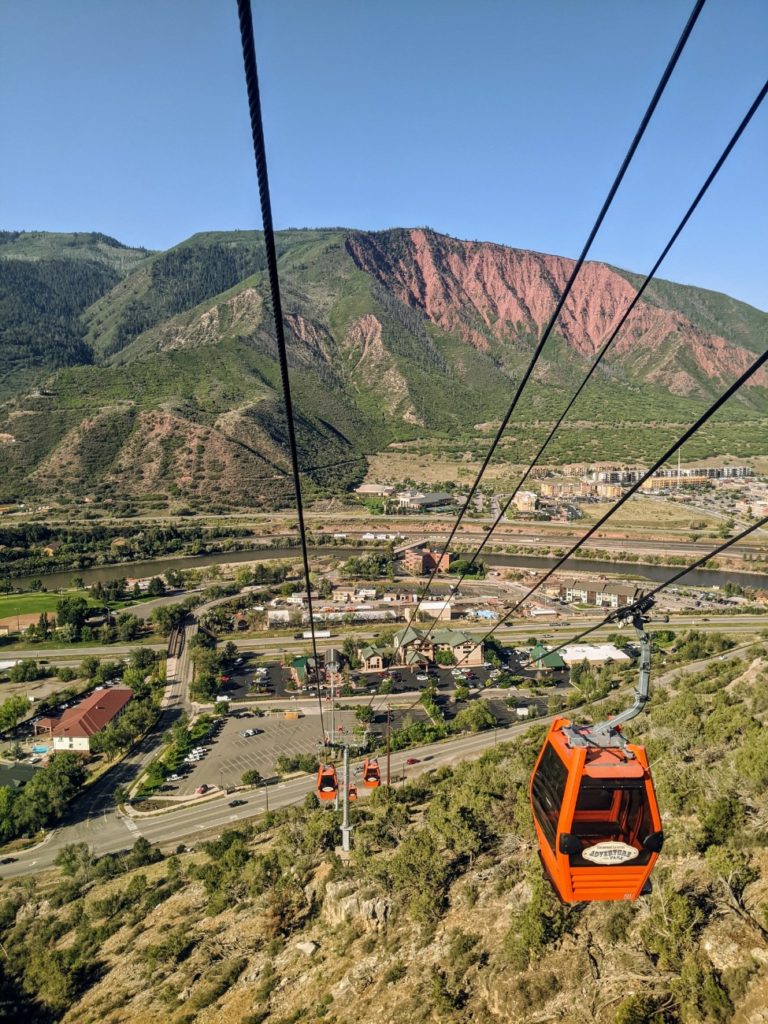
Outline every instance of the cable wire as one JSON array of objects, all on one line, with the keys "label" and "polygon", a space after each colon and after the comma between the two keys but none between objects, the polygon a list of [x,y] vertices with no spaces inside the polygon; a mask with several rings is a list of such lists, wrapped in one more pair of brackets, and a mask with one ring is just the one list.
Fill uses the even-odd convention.
[{"label": "cable wire", "polygon": [[[547,654],[556,653],[588,636],[621,617],[628,614],[643,601],[653,597],[691,572],[705,565],[708,561],[768,523],[767,515],[738,534],[686,567],[677,572],[648,592],[643,592],[638,600],[611,612],[600,622],[589,627],[567,641],[553,648],[548,649]],[[525,662],[521,663],[520,668],[533,663],[532,658]]]},{"label": "cable wire", "polygon": [[[624,505],[657,470],[674,454],[768,361],[768,348],[747,369],[684,433],[628,490],[564,555],[557,559],[555,563],[537,582],[478,642],[472,650],[474,650],[492,636],[530,596],[534,593],[589,539]],[[463,660],[473,652],[469,651]]]},{"label": "cable wire", "polygon": [[[606,354],[613,344],[637,304],[708,190],[768,93],[768,81],[766,81],[704,182],[696,196],[637,291],[618,323],[602,346],[586,375],[508,498],[472,556],[466,569],[452,588],[458,590],[490,539],[494,531],[505,516],[515,497],[527,479]],[[428,640],[437,622],[431,624],[424,640]]]},{"label": "cable wire", "polygon": [[449,549],[457,530],[512,416],[521,395],[537,363],[543,349],[557,321],[600,228],[655,111],[706,1],[696,0],[692,11],[661,77],[643,117],[581,252],[574,266],[558,301],[515,392],[514,396],[471,487],[465,504],[460,510],[441,555],[414,610],[411,621],[415,621],[416,615],[437,574],[442,558]]},{"label": "cable wire", "polygon": [[289,377],[287,353],[267,166],[251,7],[250,0],[237,0],[237,4],[251,127],[257,174],[271,297],[285,410],[297,515],[301,545],[315,673],[318,686],[318,698],[321,731],[325,740],[322,701],[320,690],[320,665],[317,648],[311,592],[311,584],[294,417]]}]

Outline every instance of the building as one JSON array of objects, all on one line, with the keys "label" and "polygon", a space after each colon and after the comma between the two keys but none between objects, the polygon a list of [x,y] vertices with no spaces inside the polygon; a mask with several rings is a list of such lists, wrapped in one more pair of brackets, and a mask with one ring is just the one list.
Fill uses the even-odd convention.
[{"label": "building", "polygon": [[355,493],[362,496],[373,496],[388,497],[394,494],[395,490],[394,486],[385,485],[374,483],[363,483],[355,489]]},{"label": "building", "polygon": [[455,500],[454,496],[446,492],[435,492],[426,494],[416,491],[409,490],[398,493],[397,499],[400,509],[416,511],[424,511],[453,504]]},{"label": "building", "polygon": [[617,608],[632,604],[638,597],[641,591],[636,584],[630,582],[587,579],[569,579],[563,581],[560,586],[560,598],[567,602],[574,602],[601,607]]},{"label": "building", "polygon": [[308,674],[314,671],[315,664],[314,658],[305,656],[300,656],[293,659],[289,667],[291,677],[294,683],[302,686],[306,685]]},{"label": "building", "polygon": [[476,642],[475,638],[463,631],[446,628],[434,630],[430,635],[428,630],[422,630],[409,625],[394,636],[395,662],[401,665],[436,663],[438,652],[449,652],[453,654],[456,662],[465,665],[481,665],[483,661],[483,644]]},{"label": "building", "polygon": [[77,705],[66,710],[52,730],[54,751],[76,751],[86,753],[90,752],[90,737],[103,729],[122,714],[133,696],[133,691],[127,688],[97,689]]},{"label": "building", "polygon": [[535,492],[529,491],[520,491],[514,496],[513,503],[519,512],[530,513],[535,512],[538,506],[538,497]]},{"label": "building", "polygon": [[598,483],[595,487],[595,492],[598,497],[606,499],[616,499],[622,496],[622,485],[615,483]]},{"label": "building", "polygon": [[371,645],[358,649],[357,654],[363,671],[381,671],[385,666],[385,661],[383,651],[376,645]]},{"label": "building", "polygon": [[569,667],[586,661],[592,666],[600,666],[610,662],[627,662],[631,661],[630,657],[624,652],[613,644],[606,643],[593,645],[568,645],[561,650],[562,659]]},{"label": "building", "polygon": [[452,617],[453,611],[453,602],[448,598],[443,600],[423,601],[419,608],[419,613],[428,616],[432,617],[437,620],[445,620],[449,621]]},{"label": "building", "polygon": [[447,572],[456,556],[453,552],[436,552],[425,546],[409,548],[404,553],[404,569],[414,575],[422,575],[433,572],[436,567],[438,572]]},{"label": "building", "polygon": [[563,658],[559,652],[555,652],[538,642],[531,651],[529,656],[532,664],[535,669],[540,672],[552,672],[565,670],[567,666]]}]

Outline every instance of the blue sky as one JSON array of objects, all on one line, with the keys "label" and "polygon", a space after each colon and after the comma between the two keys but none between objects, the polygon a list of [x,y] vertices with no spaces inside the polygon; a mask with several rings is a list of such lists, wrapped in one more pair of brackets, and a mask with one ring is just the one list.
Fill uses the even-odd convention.
[{"label": "blue sky", "polygon": [[[254,3],[274,215],[278,227],[342,225],[364,228],[427,225],[450,234],[576,256],[692,5],[690,0],[303,0]],[[163,249],[200,230],[260,227],[234,0],[4,0],[0,7],[0,107],[0,226],[13,229],[102,230],[128,243]],[[648,268],[767,75],[768,4],[761,0],[709,0],[595,249],[593,256],[640,272]],[[664,277],[725,291],[768,310],[768,107],[766,103],[662,271]]]}]

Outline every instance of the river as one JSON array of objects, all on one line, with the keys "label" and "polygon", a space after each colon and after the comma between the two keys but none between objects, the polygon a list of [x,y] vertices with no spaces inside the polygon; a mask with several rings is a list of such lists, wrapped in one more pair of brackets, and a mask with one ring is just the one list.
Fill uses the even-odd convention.
[{"label": "river", "polygon": [[[211,565],[300,558],[299,547],[273,547],[253,550],[239,550],[195,556],[168,557],[151,560],[31,576],[14,579],[13,583],[16,588],[28,588],[32,579],[39,579],[49,591],[70,587],[74,576],[82,578],[87,586],[121,576],[143,578],[160,575],[170,569],[204,568]],[[564,564],[563,571],[588,572],[595,575],[611,574],[626,576],[632,579],[646,579],[656,583],[665,581],[678,572],[680,567],[650,565],[574,558]],[[723,586],[729,581],[745,587],[768,588],[768,575],[735,571],[695,570],[682,579],[683,584],[702,587]],[[552,567],[557,562],[555,558],[491,553],[483,557],[487,564],[496,567],[512,567],[542,570]],[[326,545],[310,549],[310,556],[329,556],[346,558],[363,553],[365,548]]]}]

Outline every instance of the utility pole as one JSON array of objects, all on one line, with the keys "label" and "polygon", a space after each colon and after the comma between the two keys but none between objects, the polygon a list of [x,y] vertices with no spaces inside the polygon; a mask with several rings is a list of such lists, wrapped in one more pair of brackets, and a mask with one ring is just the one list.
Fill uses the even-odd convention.
[{"label": "utility pole", "polygon": [[390,787],[391,777],[391,709],[389,704],[387,704],[387,718],[386,741],[386,785]]},{"label": "utility pole", "polygon": [[350,849],[350,839],[351,827],[349,823],[349,746],[345,743],[343,754],[343,767],[342,776],[343,780],[342,793],[342,808],[343,812],[341,829],[342,837],[342,851],[348,853]]},{"label": "utility pole", "polygon": [[334,687],[334,679],[335,673],[330,673],[330,685],[331,707],[331,738],[333,743],[335,737],[335,710]]}]

